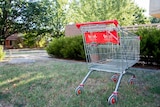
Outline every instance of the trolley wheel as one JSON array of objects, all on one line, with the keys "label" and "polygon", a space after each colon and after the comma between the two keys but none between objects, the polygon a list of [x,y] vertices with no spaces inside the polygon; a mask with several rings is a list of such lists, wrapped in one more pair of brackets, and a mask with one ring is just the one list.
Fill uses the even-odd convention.
[{"label": "trolley wheel", "polygon": [[131,77],[128,81],[128,84],[132,84],[131,85],[135,84],[136,80],[136,78],[135,77]]},{"label": "trolley wheel", "polygon": [[108,99],[109,106],[110,105],[112,105],[116,103],[117,101],[117,95],[116,94],[112,94]]},{"label": "trolley wheel", "polygon": [[82,94],[83,88],[82,86],[78,86],[75,91],[76,93],[76,95],[78,95]]},{"label": "trolley wheel", "polygon": [[111,78],[112,81],[116,83],[118,81],[119,75],[118,74],[114,74]]}]

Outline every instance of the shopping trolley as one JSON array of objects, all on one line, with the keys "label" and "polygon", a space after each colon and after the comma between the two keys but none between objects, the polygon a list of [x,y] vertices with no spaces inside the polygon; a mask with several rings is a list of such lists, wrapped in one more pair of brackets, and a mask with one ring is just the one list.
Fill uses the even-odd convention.
[{"label": "shopping trolley", "polygon": [[128,82],[132,85],[135,81],[135,75],[132,73],[128,72],[128,69],[133,66],[133,65],[139,61],[140,49],[140,38],[136,35],[132,33],[123,30],[119,25],[117,20],[110,20],[106,21],[94,22],[80,23],[76,24],[77,28],[79,28],[81,31],[83,35],[83,40],[86,58],[87,63],[88,65],[88,69],[89,71],[75,91],[77,95],[81,94],[83,90],[84,84],[89,76],[93,71],[98,71],[111,72],[115,74],[110,78],[116,83],[116,85],[115,89],[111,95],[108,99],[108,103],[111,104],[115,104],[117,101],[118,89],[122,78],[124,74],[128,74],[132,75]]}]

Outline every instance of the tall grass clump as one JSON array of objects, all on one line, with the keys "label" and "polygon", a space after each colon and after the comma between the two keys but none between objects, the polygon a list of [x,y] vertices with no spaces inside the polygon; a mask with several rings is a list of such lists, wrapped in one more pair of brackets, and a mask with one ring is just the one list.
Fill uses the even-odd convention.
[{"label": "tall grass clump", "polygon": [[4,59],[5,55],[5,52],[3,51],[3,47],[4,46],[0,45],[0,61]]}]

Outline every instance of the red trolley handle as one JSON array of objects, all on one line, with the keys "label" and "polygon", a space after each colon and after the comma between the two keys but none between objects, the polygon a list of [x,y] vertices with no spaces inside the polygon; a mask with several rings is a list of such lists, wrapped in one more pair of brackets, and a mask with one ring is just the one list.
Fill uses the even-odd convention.
[{"label": "red trolley handle", "polygon": [[114,24],[117,28],[118,24],[118,21],[116,20],[106,20],[108,21],[103,21],[95,22],[91,22],[81,23],[77,23],[76,25],[78,29],[82,26],[88,25],[101,24]]}]

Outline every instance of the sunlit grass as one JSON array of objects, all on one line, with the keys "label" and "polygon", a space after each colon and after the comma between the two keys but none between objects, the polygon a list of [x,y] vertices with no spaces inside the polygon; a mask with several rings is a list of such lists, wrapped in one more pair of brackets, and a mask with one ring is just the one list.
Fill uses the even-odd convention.
[{"label": "sunlit grass", "polygon": [[[79,63],[70,62],[54,61],[38,62],[29,64],[9,65],[0,66],[0,103],[3,102],[2,105],[9,104],[15,107],[105,107],[109,106],[107,102],[108,97],[110,96],[115,87],[115,83],[111,82],[110,78],[112,75],[112,73],[98,72],[93,72],[90,77],[87,81],[85,85],[83,94],[79,96],[75,96],[75,88],[77,87],[88,71],[87,70],[87,65],[84,63],[79,62]],[[132,70],[132,72],[136,74],[137,79],[137,83],[133,86],[128,85],[127,81],[131,76],[125,75],[119,88],[118,101],[114,106],[117,107],[159,107],[160,105],[159,98],[160,100],[160,92],[159,94],[160,86],[160,72],[149,72]]]}]

